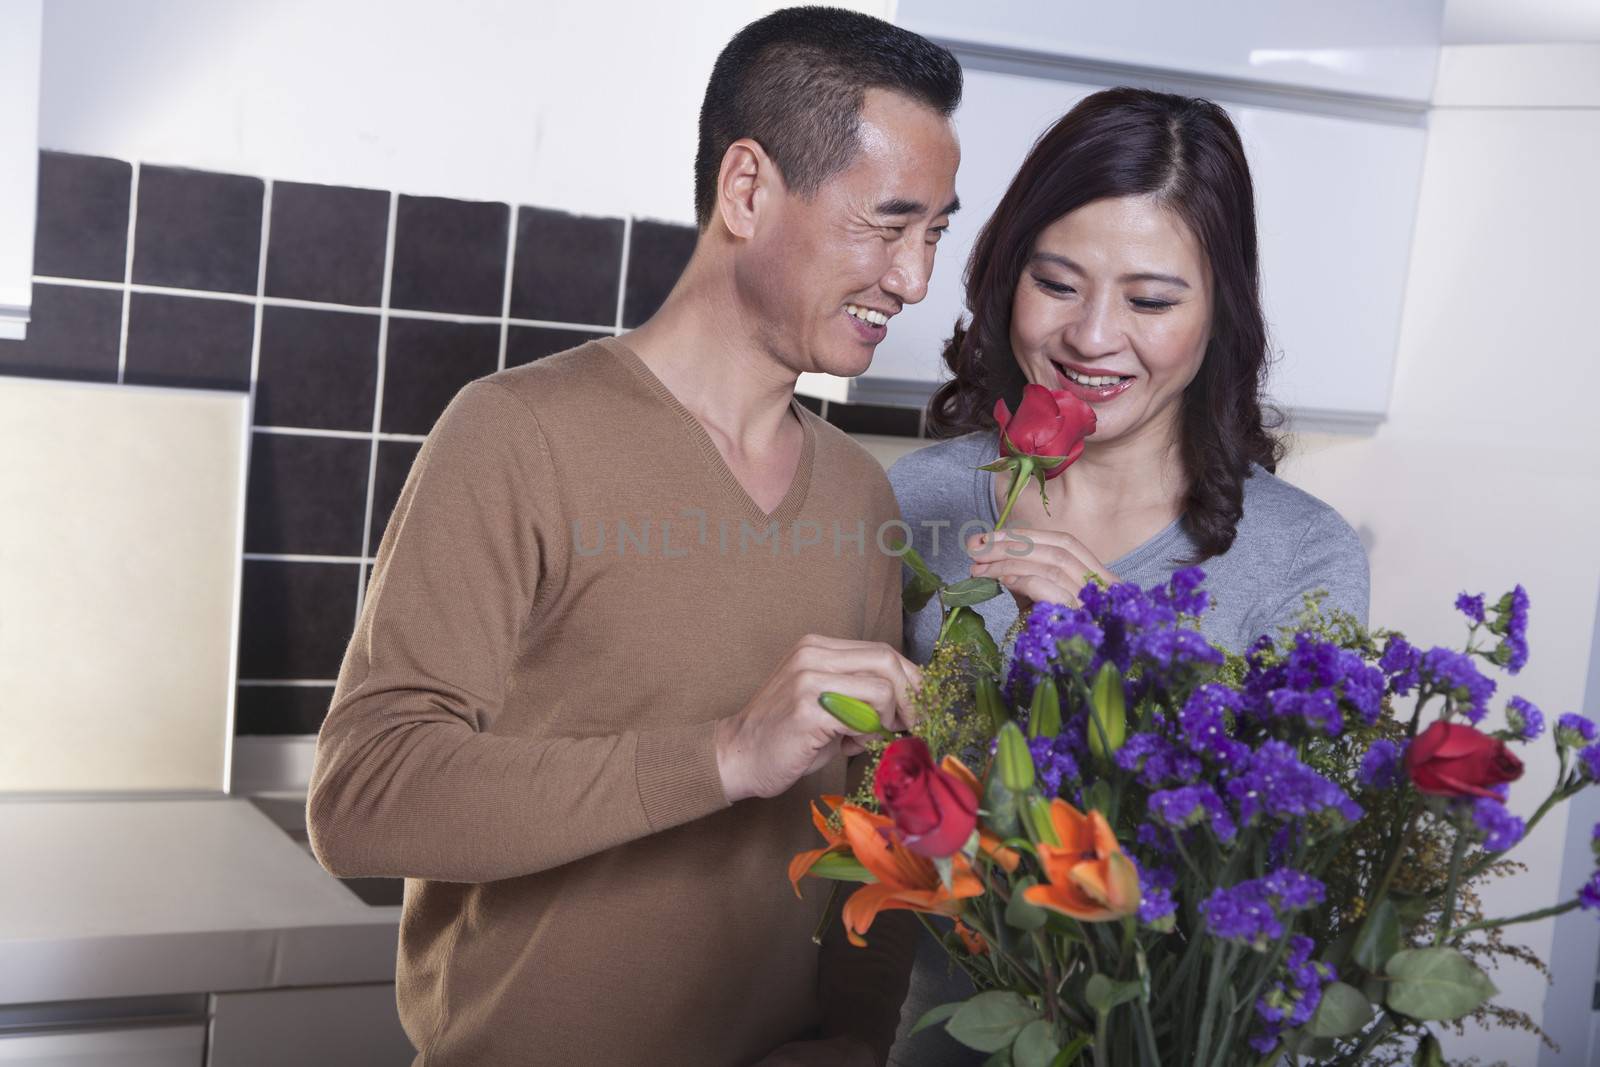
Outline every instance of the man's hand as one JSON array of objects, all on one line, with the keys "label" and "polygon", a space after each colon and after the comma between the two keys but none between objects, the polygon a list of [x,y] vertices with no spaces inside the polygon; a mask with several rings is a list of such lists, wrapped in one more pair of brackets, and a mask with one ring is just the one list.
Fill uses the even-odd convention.
[{"label": "man's hand", "polygon": [[858,737],[817,703],[823,691],[833,691],[861,699],[876,708],[885,727],[892,731],[910,727],[912,712],[906,691],[920,682],[920,670],[887,644],[808,635],[800,639],[749,703],[737,714],[718,723],[716,734],[717,761],[724,792],[730,803],[754,796],[769,797],[782,793],[802,777],[820,770],[842,751],[848,756],[863,750]]},{"label": "man's hand", "polygon": [[794,1042],[782,1046],[757,1063],[756,1067],[877,1067],[876,1057],[867,1044],[854,1038],[839,1037],[826,1040]]}]

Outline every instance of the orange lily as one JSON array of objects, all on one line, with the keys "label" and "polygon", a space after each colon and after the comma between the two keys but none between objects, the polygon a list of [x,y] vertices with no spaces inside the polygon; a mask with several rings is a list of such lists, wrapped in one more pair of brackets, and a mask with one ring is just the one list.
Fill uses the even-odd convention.
[{"label": "orange lily", "polygon": [[953,916],[962,911],[964,899],[982,895],[984,887],[964,856],[957,852],[952,858],[951,888],[945,887],[932,861],[905,848],[894,835],[892,819],[846,804],[841,809],[845,837],[856,859],[878,880],[857,890],[844,904],[843,919],[850,942],[863,948],[867,943],[863,936],[882,910],[902,909]]},{"label": "orange lily", "polygon": [[1141,900],[1137,870],[1122,850],[1102,813],[1092,810],[1086,815],[1058,797],[1051,803],[1050,820],[1060,846],[1041,841],[1037,851],[1049,883],[1026,888],[1024,896],[1028,902],[1086,922],[1107,921],[1135,913]]},{"label": "orange lily", "polygon": [[990,948],[982,935],[971,929],[958,919],[955,924],[955,930],[967,951],[974,956],[986,954]]},{"label": "orange lily", "polygon": [[832,829],[829,817],[845,801],[842,795],[825,795],[821,798],[828,810],[827,815],[813,803],[812,816],[814,825],[828,843],[826,847],[797,854],[790,863],[788,873],[797,897],[801,897],[800,881],[823,856],[835,850],[847,850],[848,844],[844,835]]},{"label": "orange lily", "polygon": [[[1001,866],[1008,873],[1014,872],[1020,861],[1020,855],[1013,849],[1004,846],[1000,838],[979,824],[979,851]],[[951,754],[941,761],[940,767],[966,784],[976,798],[981,802],[984,792],[975,774]]]}]

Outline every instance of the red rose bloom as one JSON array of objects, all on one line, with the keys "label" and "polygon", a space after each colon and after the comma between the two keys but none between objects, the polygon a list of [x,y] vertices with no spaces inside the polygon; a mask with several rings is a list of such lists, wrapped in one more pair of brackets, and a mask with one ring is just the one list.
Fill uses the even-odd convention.
[{"label": "red rose bloom", "polygon": [[1474,796],[1499,799],[1489,787],[1517,780],[1523,773],[1523,764],[1504,742],[1484,734],[1470,726],[1440,721],[1436,721],[1411,743],[1405,757],[1405,766],[1412,781],[1421,792],[1456,797]]},{"label": "red rose bloom", "polygon": [[895,741],[885,749],[875,774],[874,793],[882,809],[892,820],[906,848],[929,858],[947,857],[960,850],[975,830],[977,823],[977,798],[962,780],[935,765],[925,741],[911,736]]},{"label": "red rose bloom", "polygon": [[1060,475],[1082,453],[1085,438],[1096,430],[1096,416],[1092,407],[1066,390],[1053,390],[1041,385],[1029,384],[1024,387],[1022,400],[1015,415],[1011,414],[1003,398],[996,401],[994,415],[1000,430],[1002,456],[1024,455],[1054,457],[1065,457],[1066,461],[1046,472],[1046,479]]}]

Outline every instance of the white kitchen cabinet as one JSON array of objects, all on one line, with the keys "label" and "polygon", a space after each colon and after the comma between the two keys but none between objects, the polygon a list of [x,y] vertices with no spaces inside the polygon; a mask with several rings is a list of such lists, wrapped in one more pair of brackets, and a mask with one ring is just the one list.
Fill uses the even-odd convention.
[{"label": "white kitchen cabinet", "polygon": [[38,154],[38,115],[40,59],[42,24],[42,0],[11,0],[0,6],[0,339],[23,339],[30,310]]},{"label": "white kitchen cabinet", "polygon": [[202,1022],[177,1026],[149,1026],[76,1032],[26,1033],[0,1036],[0,1065],[7,1067],[167,1067],[205,1067],[206,1027]]},{"label": "white kitchen cabinet", "polygon": [[409,1067],[416,1055],[398,1020],[393,983],[223,993],[213,997],[211,1044],[205,1067],[279,1067],[288,1063],[300,1067]]}]

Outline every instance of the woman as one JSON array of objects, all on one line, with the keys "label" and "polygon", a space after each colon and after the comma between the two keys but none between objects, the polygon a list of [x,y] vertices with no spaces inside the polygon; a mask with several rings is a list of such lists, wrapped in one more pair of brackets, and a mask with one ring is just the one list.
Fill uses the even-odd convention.
[{"label": "woman", "polygon": [[[1269,354],[1258,289],[1256,232],[1251,178],[1237,131],[1222,109],[1208,101],[1121,87],[1087,96],[1037,142],[978,239],[967,272],[967,327],[957,329],[943,355],[952,377],[929,402],[928,426],[943,441],[898,460],[889,473],[916,548],[946,581],[991,575],[1011,592],[977,607],[997,637],[1035,600],[1073,604],[1089,575],[1151,586],[1190,563],[1204,566],[1213,607],[1200,622],[1212,643],[1235,651],[1295,620],[1307,592],[1326,590],[1328,604],[1367,619],[1368,565],[1357,535],[1333,509],[1273,475],[1282,447],[1263,419],[1262,391]],[[1048,484],[1048,512],[1033,488],[1019,497],[1005,530],[1034,542],[1026,554],[1012,555],[1016,541],[955,537],[964,522],[992,529],[1005,500],[1009,476],[975,469],[1001,454],[992,410],[1000,397],[1015,411],[1027,383],[1070,391],[1094,409],[1097,423],[1079,459]],[[892,1063],[920,1067],[983,1062],[984,1056],[958,1045],[938,1027],[906,1040],[905,1031],[926,1009],[973,993],[931,937],[923,937]],[[907,655],[926,662],[940,623],[936,606],[907,619]]]}]

